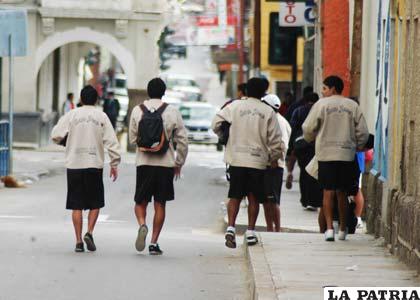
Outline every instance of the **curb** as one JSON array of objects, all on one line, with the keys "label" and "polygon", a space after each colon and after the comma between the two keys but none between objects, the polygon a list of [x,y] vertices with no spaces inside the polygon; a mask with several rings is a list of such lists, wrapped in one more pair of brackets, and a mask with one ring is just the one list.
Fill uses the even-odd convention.
[{"label": "curb", "polygon": [[279,300],[277,296],[274,282],[272,278],[272,274],[264,252],[263,243],[260,235],[258,235],[259,241],[257,245],[249,247],[244,240],[244,246],[245,256],[248,262],[247,264],[251,278],[250,282],[251,300]]}]

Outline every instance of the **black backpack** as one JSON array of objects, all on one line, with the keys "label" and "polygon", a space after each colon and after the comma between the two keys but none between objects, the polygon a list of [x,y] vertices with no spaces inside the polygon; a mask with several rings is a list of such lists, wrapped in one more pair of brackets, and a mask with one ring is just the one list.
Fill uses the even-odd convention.
[{"label": "black backpack", "polygon": [[148,110],[144,104],[141,104],[140,107],[143,113],[142,119],[140,121],[138,127],[137,145],[140,151],[155,154],[165,154],[169,147],[169,140],[166,138],[162,116],[162,115],[168,105],[167,103],[163,103],[157,110]]}]

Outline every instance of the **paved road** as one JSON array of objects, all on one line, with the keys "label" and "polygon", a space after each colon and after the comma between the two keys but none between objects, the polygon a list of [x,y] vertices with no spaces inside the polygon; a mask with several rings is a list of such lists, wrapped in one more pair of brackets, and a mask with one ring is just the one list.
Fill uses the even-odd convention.
[{"label": "paved road", "polygon": [[184,74],[194,76],[202,91],[204,100],[216,106],[221,106],[226,102],[225,93],[226,88],[225,84],[220,85],[219,80],[219,76],[216,71],[216,67],[211,63],[211,58],[210,47],[204,46],[190,46],[188,49],[188,54],[187,59],[173,59],[168,62],[171,67],[163,74]]},{"label": "paved road", "polygon": [[[0,300],[33,300],[96,299],[104,300],[155,299],[248,299],[246,267],[242,249],[232,251],[224,247],[221,220],[220,204],[226,192],[223,174],[222,156],[211,147],[193,146],[182,178],[176,185],[176,200],[168,205],[167,221],[160,242],[165,253],[162,258],[136,253],[134,246],[137,228],[132,209],[135,179],[134,158],[132,154],[125,155],[119,180],[113,184],[105,178],[107,207],[102,211],[95,235],[98,252],[77,254],[73,252],[74,242],[70,213],[64,210],[66,187],[64,169],[55,167],[62,153],[48,153],[38,154],[38,160],[33,158],[31,162],[32,168],[39,164],[47,165],[48,157],[55,157],[54,176],[44,179],[25,189],[0,189]],[[36,156],[28,152],[28,156]]]}]

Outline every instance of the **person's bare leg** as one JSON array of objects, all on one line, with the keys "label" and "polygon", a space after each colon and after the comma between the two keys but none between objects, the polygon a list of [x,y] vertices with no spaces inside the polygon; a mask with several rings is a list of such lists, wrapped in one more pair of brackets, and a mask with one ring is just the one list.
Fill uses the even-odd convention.
[{"label": "person's bare leg", "polygon": [[281,219],[280,206],[281,205],[273,203],[273,213],[274,211],[273,218],[274,228],[275,232],[280,232],[281,230]]},{"label": "person's bare leg", "polygon": [[146,201],[142,201],[141,204],[136,203],[135,208],[135,214],[139,225],[145,225],[146,223],[146,219],[147,211],[148,201],[144,200]]},{"label": "person's bare leg", "polygon": [[328,190],[324,190],[323,195],[323,212],[325,217],[326,225],[327,229],[333,229],[333,209],[334,203],[333,203],[335,192],[335,191]]},{"label": "person's bare leg", "polygon": [[345,192],[337,191],[338,205],[339,218],[340,226],[340,230],[345,232],[347,224],[346,223],[347,208],[348,206],[347,197]]},{"label": "person's bare leg", "polygon": [[248,230],[255,230],[255,227],[259,212],[259,208],[260,208],[258,200],[254,195],[255,194],[250,193],[248,196],[249,205],[248,206]]},{"label": "person's bare leg", "polygon": [[90,210],[88,216],[88,231],[91,235],[92,234],[97,221],[99,215],[100,209],[92,209],[94,210]]},{"label": "person's bare leg", "polygon": [[356,217],[361,217],[364,205],[364,197],[361,189],[359,189],[359,190],[355,197],[354,196],[355,206],[355,213]]},{"label": "person's bare leg", "polygon": [[236,220],[240,207],[241,199],[239,199],[231,198],[228,203],[227,207],[228,217],[228,226],[233,227],[235,227]]},{"label": "person's bare leg", "polygon": [[160,234],[165,220],[166,210],[166,204],[158,201],[154,201],[154,208],[155,212],[153,222],[153,231],[151,241],[152,244],[156,244],[158,240]]},{"label": "person's bare leg", "polygon": [[273,223],[274,225],[272,206],[270,205],[272,204],[267,201],[263,203],[264,211],[264,212],[266,223],[267,232],[273,232],[274,230]]},{"label": "person's bare leg", "polygon": [[325,216],[323,210],[323,208],[320,208],[320,209],[318,217],[318,222],[320,230],[320,233],[325,233],[325,232],[327,228]]},{"label": "person's bare leg", "polygon": [[82,241],[82,235],[83,219],[83,215],[82,210],[73,210],[72,213],[72,219],[75,231],[76,239],[77,243],[81,243]]}]

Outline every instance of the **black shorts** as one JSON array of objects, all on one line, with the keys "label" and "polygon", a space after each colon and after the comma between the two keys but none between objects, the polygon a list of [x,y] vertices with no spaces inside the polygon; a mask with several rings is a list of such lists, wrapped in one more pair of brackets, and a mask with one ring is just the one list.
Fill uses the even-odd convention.
[{"label": "black shorts", "polygon": [[354,179],[357,166],[353,161],[319,161],[318,164],[319,168],[318,173],[318,180],[320,185],[322,189],[327,190],[338,190],[344,192],[351,192],[353,188],[355,179]]},{"label": "black shorts", "polygon": [[98,209],[104,207],[104,196],[103,173],[103,169],[89,168],[87,169],[67,169],[67,184],[68,188],[66,209],[77,210]]},{"label": "black shorts", "polygon": [[241,199],[251,193],[257,198],[259,202],[263,203],[265,198],[264,191],[264,178],[265,170],[261,170],[252,168],[238,167],[230,166],[229,170],[230,178],[230,186],[228,196],[230,198]]},{"label": "black shorts", "polygon": [[152,198],[156,201],[163,203],[169,201],[174,200],[174,186],[173,182],[174,178],[174,168],[167,167],[153,166],[138,166],[137,169],[136,183],[135,202],[139,204],[145,201],[151,202]]},{"label": "black shorts", "polygon": [[269,168],[265,171],[264,179],[264,183],[265,195],[266,201],[273,202],[277,204],[280,204],[281,193],[283,180],[283,168],[278,167],[280,168],[278,168],[273,169]]}]

